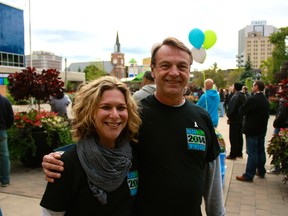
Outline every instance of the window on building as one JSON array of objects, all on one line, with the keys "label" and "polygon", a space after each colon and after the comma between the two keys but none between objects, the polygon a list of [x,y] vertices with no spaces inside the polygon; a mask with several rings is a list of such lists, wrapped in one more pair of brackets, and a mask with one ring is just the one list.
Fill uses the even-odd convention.
[{"label": "window on building", "polygon": [[0,65],[6,66],[23,67],[24,67],[24,56],[22,55],[17,54],[9,53],[0,52]]}]

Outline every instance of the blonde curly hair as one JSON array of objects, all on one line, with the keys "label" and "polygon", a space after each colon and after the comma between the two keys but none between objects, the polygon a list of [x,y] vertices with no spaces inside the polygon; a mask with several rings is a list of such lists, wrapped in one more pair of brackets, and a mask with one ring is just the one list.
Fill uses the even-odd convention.
[{"label": "blonde curly hair", "polygon": [[73,108],[72,113],[73,111],[73,137],[77,140],[84,138],[90,137],[96,133],[96,127],[93,117],[100,102],[103,94],[106,90],[111,90],[116,89],[122,92],[123,96],[124,95],[128,113],[128,119],[127,124],[116,141],[129,140],[137,141],[136,136],[138,132],[140,126],[142,122],[139,115],[138,105],[132,97],[128,87],[117,78],[112,76],[105,76],[97,79],[87,84],[80,89],[76,94]]}]

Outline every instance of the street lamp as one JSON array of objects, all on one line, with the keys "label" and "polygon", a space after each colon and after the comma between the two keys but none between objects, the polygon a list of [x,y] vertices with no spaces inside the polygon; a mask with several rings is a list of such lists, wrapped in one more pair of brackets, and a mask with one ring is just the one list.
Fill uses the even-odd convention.
[{"label": "street lamp", "polygon": [[31,36],[31,9],[30,0],[29,1],[29,39],[30,53],[30,67],[33,68],[32,61],[32,51]]},{"label": "street lamp", "polygon": [[256,75],[256,80],[261,80],[261,76],[262,78],[261,72],[257,72]]},{"label": "street lamp", "polygon": [[285,38],[285,52],[287,56],[288,54],[288,34]]},{"label": "street lamp", "polygon": [[65,58],[65,83],[64,81],[65,85],[65,88],[67,88],[67,58]]}]

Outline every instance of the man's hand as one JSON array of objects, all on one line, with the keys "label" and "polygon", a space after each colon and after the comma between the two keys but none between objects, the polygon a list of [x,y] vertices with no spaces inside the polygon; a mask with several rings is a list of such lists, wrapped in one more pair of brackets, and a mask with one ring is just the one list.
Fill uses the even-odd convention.
[{"label": "man's hand", "polygon": [[57,178],[61,178],[61,174],[58,172],[62,172],[64,169],[64,163],[60,160],[61,156],[61,153],[57,152],[55,152],[44,156],[43,159],[42,164],[43,170],[45,174],[45,179],[49,182],[53,183],[56,177]]}]

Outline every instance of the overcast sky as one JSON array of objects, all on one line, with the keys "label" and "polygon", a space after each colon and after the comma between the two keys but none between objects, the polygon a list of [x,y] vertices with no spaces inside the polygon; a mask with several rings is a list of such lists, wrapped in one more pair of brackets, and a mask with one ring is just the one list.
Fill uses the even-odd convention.
[{"label": "overcast sky", "polygon": [[[178,38],[190,48],[192,48],[188,38],[189,32],[193,29],[197,28],[203,31],[210,30],[214,31],[218,37],[214,46],[206,50],[206,61],[202,64],[194,62],[191,69],[208,69],[216,62],[219,69],[236,68],[236,57],[238,49],[238,31],[248,25],[255,20],[266,20],[268,25],[272,25],[279,28],[288,26],[288,0],[244,0],[240,1],[226,0],[201,0],[197,1],[191,0],[101,0],[30,0],[31,6],[31,42],[32,51],[48,51],[67,59],[68,67],[70,63],[100,60],[109,61],[114,47],[118,30],[121,47],[121,52],[125,54],[126,65],[133,57],[141,66],[143,58],[150,57],[150,52],[154,43],[161,42],[165,37],[172,36]],[[25,40],[25,54],[30,54],[29,31],[29,0],[0,0],[0,1],[24,10]]]}]

